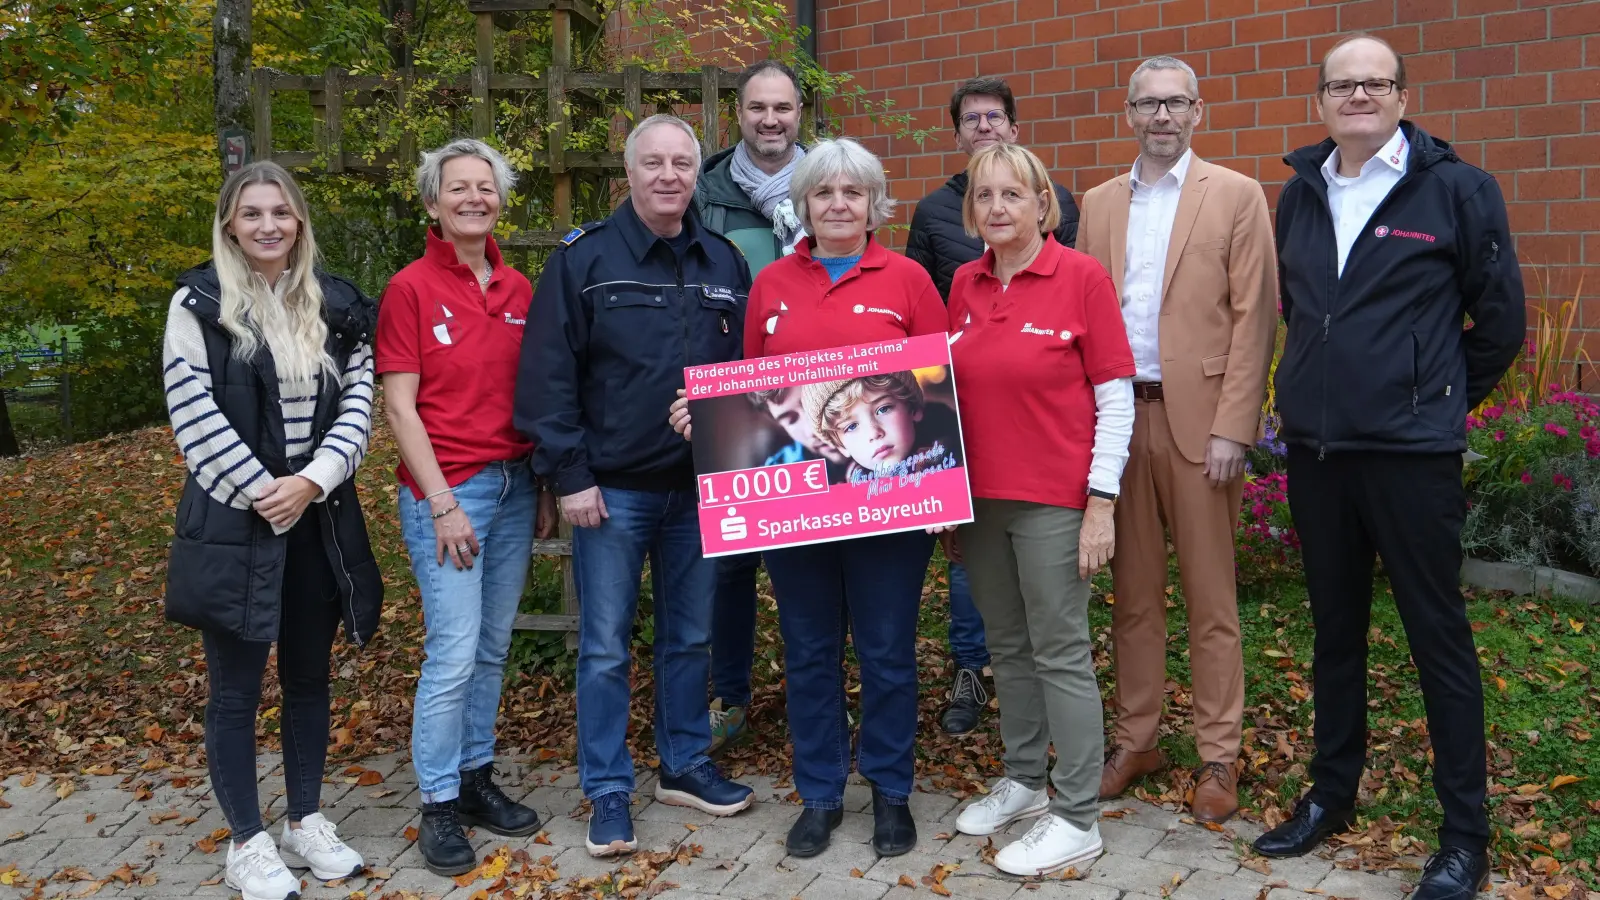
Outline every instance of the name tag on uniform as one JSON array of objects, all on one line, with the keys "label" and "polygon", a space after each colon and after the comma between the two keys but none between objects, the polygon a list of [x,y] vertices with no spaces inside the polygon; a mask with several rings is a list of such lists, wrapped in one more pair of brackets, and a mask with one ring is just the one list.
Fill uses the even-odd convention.
[{"label": "name tag on uniform", "polygon": [[703,285],[702,290],[703,295],[709,299],[730,302],[735,302],[735,295],[731,289],[723,286]]}]

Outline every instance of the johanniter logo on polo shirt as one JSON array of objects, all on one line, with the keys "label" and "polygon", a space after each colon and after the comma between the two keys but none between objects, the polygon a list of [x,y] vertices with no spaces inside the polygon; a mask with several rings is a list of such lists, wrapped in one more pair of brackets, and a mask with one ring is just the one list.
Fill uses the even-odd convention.
[{"label": "johanniter logo on polo shirt", "polygon": [[1020,330],[1023,333],[1034,334],[1044,336],[1058,336],[1060,340],[1065,341],[1070,340],[1072,336],[1070,330],[1062,329],[1059,334],[1053,329],[1035,328],[1032,322],[1026,322]]},{"label": "johanniter logo on polo shirt", "polygon": [[891,316],[898,321],[903,321],[903,317],[896,311],[884,308],[868,307],[863,304],[856,304],[853,308],[853,312],[857,314],[861,314],[869,312]]}]

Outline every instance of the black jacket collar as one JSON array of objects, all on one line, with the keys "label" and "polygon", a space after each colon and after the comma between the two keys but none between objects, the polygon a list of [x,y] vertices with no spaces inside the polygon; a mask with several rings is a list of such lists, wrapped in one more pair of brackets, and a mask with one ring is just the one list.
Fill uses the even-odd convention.
[{"label": "black jacket collar", "polygon": [[[374,338],[376,319],[376,303],[364,295],[354,282],[318,269],[317,277],[324,296],[323,317],[330,329],[345,342],[371,342]],[[212,260],[190,269],[178,276],[177,285],[191,289],[186,304],[204,323],[220,326],[220,284]]]},{"label": "black jacket collar", "polygon": [[[610,218],[616,224],[636,262],[642,263],[656,243],[667,244],[666,240],[653,233],[643,222],[634,208],[631,197],[621,204]],[[703,256],[709,254],[705,246],[706,233],[692,205],[684,213],[683,225],[691,247],[697,246]]]},{"label": "black jacket collar", "polygon": [[[1448,142],[1435,138],[1409,120],[1401,119],[1399,127],[1409,146],[1407,158],[1407,172],[1422,171],[1442,161],[1459,159]],[[1320,169],[1337,147],[1331,136],[1317,144],[1303,147],[1284,157],[1284,161],[1301,177],[1318,189],[1326,189]]]}]

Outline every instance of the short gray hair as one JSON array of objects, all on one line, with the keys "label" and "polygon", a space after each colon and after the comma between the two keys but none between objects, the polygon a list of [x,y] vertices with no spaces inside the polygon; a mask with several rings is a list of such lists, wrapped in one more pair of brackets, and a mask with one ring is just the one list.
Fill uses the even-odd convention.
[{"label": "short gray hair", "polygon": [[853,139],[839,138],[819,141],[807,151],[792,175],[789,197],[802,226],[808,234],[814,233],[810,222],[806,197],[819,186],[841,176],[866,188],[868,193],[868,231],[874,230],[889,220],[896,202],[888,196],[886,176],[881,160]]},{"label": "short gray hair", "polygon": [[418,193],[425,204],[436,203],[442,186],[443,170],[446,163],[457,158],[470,157],[481,159],[490,166],[502,207],[507,203],[510,191],[516,184],[517,176],[503,156],[483,141],[461,137],[435,150],[425,152],[415,174]]},{"label": "short gray hair", "polygon": [[1135,84],[1141,74],[1148,71],[1165,70],[1173,70],[1182,71],[1187,76],[1188,86],[1195,99],[1200,99],[1198,80],[1195,72],[1191,66],[1179,59],[1169,56],[1158,56],[1147,59],[1135,69],[1130,77],[1128,89],[1130,100],[1133,96]]},{"label": "short gray hair", "polygon": [[636,159],[637,141],[647,130],[657,126],[671,125],[680,129],[688,135],[694,148],[696,171],[700,166],[702,156],[699,137],[688,123],[680,117],[668,114],[657,114],[649,117],[638,124],[627,136],[624,149],[624,163],[631,167]]}]

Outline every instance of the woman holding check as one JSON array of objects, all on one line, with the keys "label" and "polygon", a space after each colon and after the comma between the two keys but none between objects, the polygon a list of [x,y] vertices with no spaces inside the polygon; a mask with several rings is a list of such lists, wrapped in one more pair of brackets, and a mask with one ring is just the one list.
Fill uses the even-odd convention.
[{"label": "woman holding check", "polygon": [[[861,666],[861,721],[857,770],[871,782],[875,823],[873,845],[880,857],[904,854],[916,845],[916,828],[906,804],[913,785],[917,700],[915,637],[923,581],[934,539],[919,530],[772,550],[764,553],[779,607],[780,632],[784,638],[788,713],[794,749],[795,785],[806,807],[787,835],[786,848],[794,857],[815,857],[827,848],[832,830],[840,824],[851,751],[842,660],[848,631]],[[852,140],[822,141],[809,150],[791,179],[790,196],[808,236],[792,254],[766,266],[754,281],[746,314],[745,357],[749,359],[944,332],[947,326],[942,302],[925,269],[876,242],[871,235],[893,210],[880,160]],[[680,397],[670,412],[672,426],[688,438],[691,432],[687,402]]]},{"label": "woman holding check", "polygon": [[[1102,850],[1097,824],[1103,724],[1087,617],[1090,577],[1110,559],[1114,548],[1113,509],[1131,438],[1135,365],[1111,279],[1094,258],[1060,246],[1052,235],[1061,214],[1045,168],[1035,155],[1014,144],[996,144],[973,155],[963,211],[966,230],[984,240],[989,249],[954,275],[949,307],[952,348],[975,520],[959,528],[949,552],[966,559],[975,602],[983,618],[1000,706],[1007,775],[959,814],[957,829],[970,835],[991,835],[1017,819],[1044,814],[1026,836],[1000,850],[995,865],[1009,874],[1032,876],[1093,860]],[[1058,757],[1050,776],[1057,792],[1052,800],[1044,789],[1051,742]]]}]

